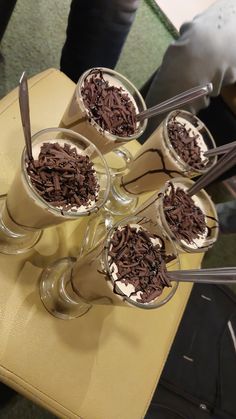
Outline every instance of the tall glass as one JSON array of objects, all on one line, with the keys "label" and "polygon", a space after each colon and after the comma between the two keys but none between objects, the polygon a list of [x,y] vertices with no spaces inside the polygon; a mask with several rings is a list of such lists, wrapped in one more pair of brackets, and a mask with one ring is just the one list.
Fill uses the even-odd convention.
[{"label": "tall glass", "polygon": [[[69,259],[62,259],[49,266],[42,274],[40,285],[40,293],[42,301],[48,311],[56,317],[64,319],[70,319],[84,315],[95,304],[111,304],[128,307],[136,307],[144,309],[152,309],[157,308],[168,302],[176,292],[179,283],[173,281],[170,287],[164,287],[161,294],[153,300],[148,303],[142,303],[124,291],[114,278],[113,271],[109,259],[109,250],[114,231],[127,225],[132,225],[139,226],[152,234],[156,234],[161,240],[165,248],[166,255],[172,255],[172,260],[167,263],[167,271],[176,270],[180,269],[180,264],[178,254],[172,240],[167,235],[163,236],[161,227],[153,220],[138,216],[135,216],[124,219],[113,226],[108,232],[108,234],[101,234],[101,230],[98,229],[99,237],[95,234],[94,238],[78,257],[76,261]],[[94,228],[90,228],[89,234],[94,234]]]},{"label": "tall glass", "polygon": [[187,129],[191,129],[192,133],[199,136],[199,144],[201,151],[202,159],[204,152],[215,147],[215,142],[211,134],[203,122],[193,114],[189,112],[181,110],[176,110],[168,114],[168,115],[142,146],[129,166],[129,172],[122,177],[121,186],[129,194],[139,194],[150,191],[158,191],[165,183],[168,180],[178,176],[185,176],[189,178],[193,178],[203,174],[211,168],[215,164],[217,160],[216,156],[205,159],[204,167],[200,169],[190,166],[178,155],[171,142],[168,132],[168,125],[171,120],[178,117],[185,124]]},{"label": "tall glass", "polygon": [[[84,81],[89,78],[94,71],[101,70],[105,81],[108,81],[110,85],[123,89],[123,92],[127,93],[130,99],[133,103],[137,113],[147,109],[144,100],[139,92],[136,88],[127,78],[113,70],[101,67],[99,68],[91,69],[82,74],[76,86],[75,91],[65,111],[60,123],[61,127],[72,129],[90,139],[96,146],[103,155],[112,151],[116,151],[125,161],[125,165],[131,161],[132,157],[128,150],[121,146],[135,139],[139,138],[141,134],[145,131],[147,120],[140,122],[138,122],[134,134],[127,137],[114,135],[108,131],[104,131],[95,121],[89,110],[85,105],[83,98],[82,91],[84,85]],[[123,165],[120,170],[121,171],[125,170]],[[120,172],[117,168],[113,171]]]},{"label": "tall glass", "polygon": [[[200,234],[198,238],[194,239],[190,244],[187,240],[180,240],[173,232],[168,223],[164,207],[164,198],[170,191],[170,182],[175,188],[179,187],[187,192],[187,190],[195,183],[190,179],[182,177],[178,177],[166,182],[164,186],[161,190],[146,201],[135,213],[140,216],[150,217],[156,220],[162,228],[163,234],[171,238],[180,254],[186,252],[190,253],[205,252],[214,245],[218,237],[219,227],[218,219],[215,206],[210,197],[204,189],[200,190],[197,194],[192,197],[195,204],[197,206],[201,209],[205,217],[206,229],[204,234]],[[177,220],[180,225],[182,220]]]},{"label": "tall glass", "polygon": [[110,179],[109,170],[106,162],[99,150],[88,140],[84,137],[70,130],[59,128],[49,128],[38,132],[32,138],[33,158],[37,159],[42,143],[59,143],[62,147],[65,143],[75,148],[78,154],[88,156],[93,164],[95,174],[99,187],[95,201],[90,201],[88,205],[67,209],[52,205],[43,198],[37,191],[33,185],[27,172],[27,158],[25,148],[23,151],[21,159],[21,165],[16,174],[7,196],[2,202],[0,217],[0,252],[8,254],[13,254],[25,252],[34,246],[39,239],[43,229],[52,226],[57,225],[66,221],[78,219],[96,212],[103,206],[108,196],[110,188]]}]

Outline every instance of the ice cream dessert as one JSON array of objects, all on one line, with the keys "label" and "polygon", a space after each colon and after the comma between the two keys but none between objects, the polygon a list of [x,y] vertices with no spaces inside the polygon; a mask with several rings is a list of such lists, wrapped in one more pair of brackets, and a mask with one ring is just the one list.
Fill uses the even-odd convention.
[{"label": "ice cream dessert", "polygon": [[87,210],[96,203],[99,187],[93,165],[89,157],[76,147],[64,142],[64,139],[41,144],[39,153],[38,154],[39,144],[33,150],[35,157],[34,161],[27,161],[26,168],[30,181],[39,195],[51,205],[61,210],[61,213],[70,212],[82,212]]},{"label": "ice cream dessert", "polygon": [[192,197],[188,196],[188,190],[192,181],[183,179],[177,179],[168,182],[163,190],[161,199],[157,200],[157,217],[167,232],[176,243],[178,248],[189,252],[196,251],[204,251],[213,245],[217,238],[218,230],[218,224],[217,217],[213,202],[204,190],[201,191]]},{"label": "ice cream dessert", "polygon": [[129,166],[129,171],[122,179],[122,186],[128,193],[137,194],[154,190],[159,190],[164,184],[168,180],[177,176],[185,176],[190,178],[203,173],[209,169],[216,162],[216,157],[208,158],[204,157],[204,152],[210,148],[215,147],[214,141],[210,133],[205,126],[197,117],[186,111],[173,111],[166,118],[146,141],[135,156],[133,161]]},{"label": "ice cream dessert", "polygon": [[101,132],[107,131],[109,133],[119,137],[128,137],[134,135],[137,129],[138,124],[136,120],[137,107],[133,99],[123,85],[110,76],[104,76],[102,70],[93,70],[84,80],[81,90],[81,95],[89,116],[101,128]]},{"label": "ice cream dessert", "polygon": [[74,94],[61,120],[60,126],[70,128],[84,135],[92,141],[104,155],[105,154],[124,143],[140,136],[146,127],[146,121],[140,123],[136,121],[136,114],[146,108],[143,100],[140,94],[134,86],[124,77],[112,70],[100,68],[95,68],[84,73],[80,78]]},{"label": "ice cream dessert", "polygon": [[201,248],[208,234],[208,231],[204,214],[202,209],[200,208],[201,202],[196,203],[197,199],[191,198],[186,191],[180,187],[174,188],[173,184],[170,181],[170,190],[165,195],[163,200],[165,216],[168,224],[171,230],[177,239]]},{"label": "ice cream dessert", "polygon": [[198,170],[203,170],[209,161],[207,157],[204,156],[204,152],[208,151],[208,148],[202,136],[194,125],[186,119],[182,117],[176,114],[168,120],[167,127],[168,136],[171,144],[177,154],[188,166]]},{"label": "ice cream dessert", "polygon": [[29,161],[27,157],[23,153],[22,160],[22,170],[16,174],[15,178],[7,196],[7,208],[9,217],[17,224],[24,227],[41,229],[49,226],[58,224],[78,216],[89,214],[92,209],[96,208],[99,192],[99,182],[91,160],[84,150],[71,141],[64,139],[57,138],[46,142],[40,141],[33,142],[33,160]]},{"label": "ice cream dessert", "polygon": [[175,292],[178,284],[170,282],[167,270],[172,269],[179,269],[179,263],[176,251],[170,241],[165,240],[155,232],[148,229],[149,224],[148,220],[141,218],[142,225],[135,223],[126,224],[125,222],[118,225],[109,232],[107,240],[99,244],[87,254],[78,259],[74,267],[72,277],[73,288],[77,295],[85,301],[94,304],[102,304],[111,303],[117,305],[134,305],[143,308],[154,308],[168,301]]},{"label": "ice cream dessert", "polygon": [[110,275],[112,279],[114,293],[137,303],[146,304],[153,302],[160,296],[165,287],[171,287],[171,283],[169,279],[166,267],[166,263],[171,260],[172,256],[167,256],[165,252],[165,246],[162,238],[150,233],[139,225],[133,224],[116,229],[111,239],[108,254],[108,261],[110,268]]}]

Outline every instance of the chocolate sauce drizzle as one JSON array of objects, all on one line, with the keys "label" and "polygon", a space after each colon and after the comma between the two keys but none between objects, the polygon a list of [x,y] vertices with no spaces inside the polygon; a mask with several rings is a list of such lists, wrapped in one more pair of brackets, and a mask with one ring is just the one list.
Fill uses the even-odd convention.
[{"label": "chocolate sauce drizzle", "polygon": [[[140,297],[135,301],[142,303],[149,303],[158,297],[162,292],[164,287],[170,287],[171,283],[169,279],[166,267],[166,263],[173,259],[173,256],[167,255],[165,251],[165,244],[161,237],[154,234],[150,234],[146,229],[141,228],[137,232],[137,228],[127,225],[119,229],[118,227],[114,232],[111,239],[108,253],[110,270],[114,272],[114,265],[117,269],[117,278],[114,282],[114,292],[120,295],[124,295],[120,290],[117,281],[120,281],[127,285],[132,284],[135,290],[128,297],[136,296],[140,291]],[[162,243],[154,245],[151,240],[157,238]]]},{"label": "chocolate sauce drizzle", "polygon": [[215,222],[215,225],[211,226],[212,227],[208,226],[207,227],[207,238],[210,238],[212,234],[212,231],[216,229],[218,229],[219,225],[218,221],[215,217],[209,216],[205,214],[205,218],[209,219]]},{"label": "chocolate sauce drizzle", "polygon": [[[140,158],[145,154],[149,152],[153,153],[157,153],[161,160],[162,165],[163,167],[159,169],[155,169],[149,170],[127,182],[123,182],[123,177],[121,183],[121,184],[124,189],[129,193],[132,194],[132,192],[127,188],[127,185],[131,184],[150,174],[165,173],[169,178],[173,178],[176,177],[176,174],[182,176],[183,176],[184,172],[183,171],[181,172],[167,169],[165,163],[163,154],[161,150],[154,148],[150,148],[139,155],[134,161],[136,161]],[[138,193],[145,193],[145,189],[144,191]]]},{"label": "chocolate sauce drizzle", "polygon": [[139,208],[135,213],[135,215],[138,215],[145,211],[147,211],[149,208],[153,206],[158,199],[160,199],[161,195],[161,193],[160,192],[157,196],[155,193],[155,196],[149,199],[143,204]]}]

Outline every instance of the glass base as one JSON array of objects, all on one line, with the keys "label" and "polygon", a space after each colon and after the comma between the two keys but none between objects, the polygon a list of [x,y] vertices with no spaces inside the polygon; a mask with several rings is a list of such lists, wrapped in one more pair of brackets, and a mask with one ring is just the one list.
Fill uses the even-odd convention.
[{"label": "glass base", "polygon": [[58,318],[65,320],[70,320],[82,316],[88,312],[92,306],[83,301],[80,297],[75,294],[71,286],[71,270],[76,258],[64,258],[57,261],[48,266],[42,273],[40,283],[40,298],[49,313]]},{"label": "glass base", "polygon": [[120,146],[104,156],[107,161],[111,175],[124,175],[127,171],[130,164],[133,160],[133,157],[129,150],[124,147]]},{"label": "glass base", "polygon": [[23,234],[15,232],[11,230],[3,223],[1,215],[4,207],[5,203],[6,196],[1,196],[0,199],[0,253],[11,255],[15,254],[19,254],[27,252],[35,246],[39,240],[42,234],[42,230],[24,230],[22,227]]},{"label": "glass base", "polygon": [[138,205],[139,198],[137,196],[126,193],[124,189],[120,187],[120,182],[119,178],[113,177],[114,181],[111,187],[111,189],[107,200],[104,206],[104,208],[108,211],[113,215],[132,215],[136,209]]}]

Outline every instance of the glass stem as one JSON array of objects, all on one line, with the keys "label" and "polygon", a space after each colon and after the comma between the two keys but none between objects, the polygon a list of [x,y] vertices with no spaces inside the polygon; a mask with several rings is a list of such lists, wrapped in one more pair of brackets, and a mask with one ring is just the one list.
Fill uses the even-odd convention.
[{"label": "glass stem", "polygon": [[121,183],[122,179],[122,176],[112,176],[112,182],[111,189],[109,197],[105,205],[106,210],[110,212],[111,214],[116,215],[124,215],[128,214],[128,215],[132,214],[135,210],[138,204],[138,196],[130,194],[123,188]]}]

